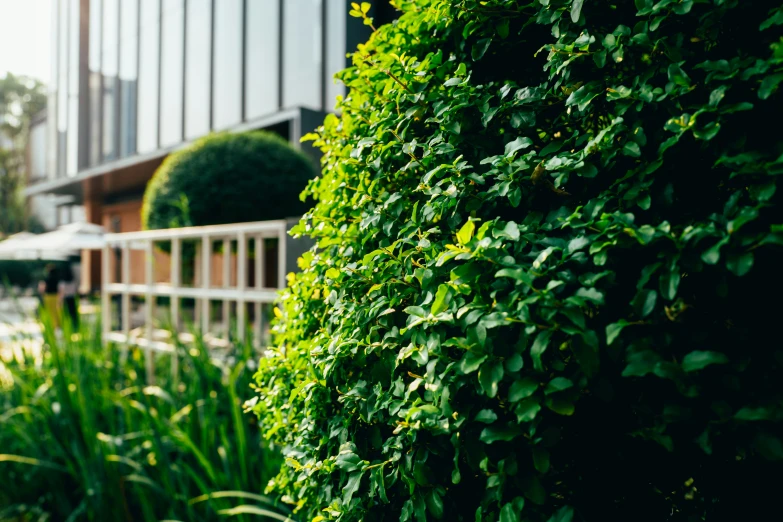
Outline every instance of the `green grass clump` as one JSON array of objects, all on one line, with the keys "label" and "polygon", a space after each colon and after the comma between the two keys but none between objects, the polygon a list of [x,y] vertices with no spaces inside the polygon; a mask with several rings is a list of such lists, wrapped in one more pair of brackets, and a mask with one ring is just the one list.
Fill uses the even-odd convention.
[{"label": "green grass clump", "polygon": [[[170,355],[156,356],[155,383],[146,382],[143,352],[134,348],[124,358],[119,347],[101,343],[99,324],[57,338],[46,328],[42,350],[21,349],[22,340],[14,346],[0,345],[0,520],[91,520],[102,521],[213,520],[227,516],[236,519],[287,520],[288,510],[274,499],[260,494],[281,463],[277,452],[265,445],[253,416],[243,414],[243,398],[249,394],[254,361],[240,359],[226,364],[212,360],[200,340],[195,346],[181,347],[178,368],[172,372]],[[253,353],[239,348],[236,353]]]}]

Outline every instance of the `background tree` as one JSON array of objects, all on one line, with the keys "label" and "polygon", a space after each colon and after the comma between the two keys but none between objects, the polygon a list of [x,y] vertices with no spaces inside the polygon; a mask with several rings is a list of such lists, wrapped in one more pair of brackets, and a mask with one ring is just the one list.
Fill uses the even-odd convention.
[{"label": "background tree", "polygon": [[5,77],[0,79],[0,235],[8,235],[26,228],[26,217],[25,204],[22,191],[26,181],[26,168],[25,155],[31,117],[46,107],[46,97],[44,85],[36,79],[7,73]]}]

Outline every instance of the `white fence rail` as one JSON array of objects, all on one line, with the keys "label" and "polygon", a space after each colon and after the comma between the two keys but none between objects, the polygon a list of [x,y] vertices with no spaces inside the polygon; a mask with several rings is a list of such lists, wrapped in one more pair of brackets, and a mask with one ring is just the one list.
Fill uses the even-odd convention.
[{"label": "white fence rail", "polygon": [[[107,234],[102,257],[102,319],[104,340],[127,345],[137,345],[145,350],[147,375],[152,380],[154,364],[154,352],[167,352],[173,355],[172,371],[176,372],[177,354],[173,343],[156,339],[155,306],[158,297],[170,297],[170,324],[175,332],[181,332],[183,325],[181,305],[182,299],[195,299],[194,324],[204,334],[211,333],[212,302],[222,302],[223,333],[229,335],[229,324],[236,323],[235,339],[244,342],[249,328],[246,306],[252,305],[255,320],[252,325],[254,343],[259,347],[262,339],[263,320],[262,305],[274,303],[278,289],[285,285],[287,222],[285,220],[111,234]],[[200,266],[194,268],[194,284],[196,272],[200,272],[199,285],[187,286],[182,282],[183,242],[194,242]],[[156,244],[170,243],[170,282],[156,282],[154,261]],[[277,239],[276,274],[274,286],[264,286],[265,272],[265,239]],[[132,335],[131,326],[131,297],[145,297],[143,335]],[[131,283],[131,253],[134,249],[144,251],[144,283]],[[251,241],[256,250],[253,259],[255,275],[252,288],[248,283],[249,248]],[[112,282],[111,255],[119,249],[119,282]],[[112,300],[119,295],[119,330],[112,329]],[[222,243],[222,267],[213,267],[213,250],[216,243]],[[222,270],[221,286],[211,285],[215,268]],[[231,302],[236,303],[235,318],[231,316]],[[236,263],[234,267],[232,251],[236,248]]]}]

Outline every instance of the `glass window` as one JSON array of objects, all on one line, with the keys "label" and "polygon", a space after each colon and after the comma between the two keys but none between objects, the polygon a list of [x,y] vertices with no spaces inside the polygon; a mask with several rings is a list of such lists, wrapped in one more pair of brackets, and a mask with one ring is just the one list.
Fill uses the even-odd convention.
[{"label": "glass window", "polygon": [[184,17],[184,0],[167,0],[162,3],[163,9],[162,13],[161,86],[160,146],[173,145],[182,142],[183,90]]},{"label": "glass window", "polygon": [[215,5],[214,11],[215,15],[214,53],[215,59],[213,81],[213,128],[222,129],[240,122],[242,118],[241,109],[242,53],[243,26],[242,21],[242,0],[219,0]]},{"label": "glass window", "polygon": [[317,109],[321,108],[322,67],[321,30],[322,0],[285,0],[283,18],[284,43],[283,72],[283,106],[287,108],[299,106]]},{"label": "glass window", "polygon": [[80,26],[79,22],[80,14],[80,5],[79,0],[69,0],[69,44],[68,49],[69,59],[68,68],[69,79],[68,94],[67,171],[67,176],[76,176],[79,167],[78,156],[79,116],[78,106],[79,84],[79,46]]},{"label": "glass window", "polygon": [[46,146],[47,136],[47,131],[46,124],[42,123],[31,125],[29,136],[29,156],[30,160],[29,167],[29,176],[31,181],[38,181],[44,179],[46,175],[46,156],[47,150]]},{"label": "glass window", "polygon": [[69,0],[69,35],[68,53],[69,55],[68,61],[69,77],[69,95],[78,94],[79,88],[79,63],[80,51],[79,47],[80,39],[80,27],[79,23],[80,15],[80,7],[79,0]]},{"label": "glass window", "polygon": [[120,156],[124,157],[134,153],[136,149],[136,109],[137,87],[138,37],[138,0],[123,0],[121,6],[120,31],[120,59],[119,66],[120,94]]},{"label": "glass window", "polygon": [[273,113],[279,108],[279,4],[278,0],[256,0],[247,3],[246,24],[247,38],[246,59],[246,117],[249,119]]},{"label": "glass window", "polygon": [[79,101],[78,96],[69,96],[68,103],[68,121],[69,121],[67,137],[67,175],[72,177],[78,173],[78,131]]},{"label": "glass window", "polygon": [[118,78],[119,52],[118,46],[119,40],[118,30],[119,26],[119,0],[103,0],[102,12],[103,16],[102,49],[103,101],[103,161],[111,160],[117,158],[116,136],[118,120],[117,116],[118,92],[119,83]]},{"label": "glass window", "polygon": [[345,92],[344,85],[338,80],[334,79],[334,74],[347,67],[346,50],[346,38],[347,4],[346,0],[330,0],[327,4],[326,38],[327,42],[326,57],[326,103],[325,110],[334,110],[337,96],[344,96]]},{"label": "glass window", "polygon": [[138,82],[137,141],[137,148],[139,152],[147,152],[155,150],[158,145],[158,107],[159,85],[159,46],[160,0],[141,0],[140,11],[140,29],[141,33]]},{"label": "glass window", "polygon": [[89,23],[89,71],[100,71],[101,65],[101,44],[102,0],[90,0]]},{"label": "glass window", "polygon": [[90,136],[89,141],[89,165],[93,166],[99,164],[101,157],[101,108],[102,104],[101,83],[101,50],[102,23],[101,0],[91,0],[89,18],[89,71],[89,112],[90,116],[89,129]]},{"label": "glass window", "polygon": [[66,142],[68,107],[67,103],[68,95],[68,77],[69,69],[68,65],[69,21],[69,17],[68,0],[61,0],[58,2],[59,8],[59,28],[58,39],[59,43],[58,56],[58,74],[57,81],[58,85],[57,100],[57,120],[58,138],[57,142],[58,148],[57,156],[58,160],[58,164],[57,168],[58,176],[65,176],[67,166],[66,159]]},{"label": "glass window", "polygon": [[186,36],[185,101],[185,137],[190,139],[207,134],[209,130],[211,53],[211,0],[188,0],[186,15]]},{"label": "glass window", "polygon": [[50,15],[50,25],[52,33],[52,37],[50,43],[50,76],[51,80],[48,85],[47,134],[47,164],[46,166],[49,177],[55,177],[57,170],[57,138],[58,134],[57,123],[57,109],[58,61],[58,48],[59,38],[58,34],[59,18],[57,3],[53,3]]}]

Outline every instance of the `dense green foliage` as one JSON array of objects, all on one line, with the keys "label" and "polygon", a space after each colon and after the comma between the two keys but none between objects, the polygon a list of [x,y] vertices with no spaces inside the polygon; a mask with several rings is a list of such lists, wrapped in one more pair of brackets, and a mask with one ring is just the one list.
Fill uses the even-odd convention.
[{"label": "dense green foliage", "polygon": [[55,340],[49,333],[42,351],[31,338],[0,342],[0,521],[86,520],[101,521],[215,520],[222,517],[271,511],[266,520],[286,520],[272,498],[258,495],[281,462],[278,453],[267,448],[254,421],[242,413],[242,396],[246,394],[252,374],[244,359],[232,366],[210,360],[204,346],[196,345],[185,351],[175,378],[171,372],[169,356],[159,356],[155,384],[146,382],[142,353],[135,349],[124,362],[119,347],[101,345],[99,326],[83,326],[81,333],[69,340]]},{"label": "dense green foliage", "polygon": [[339,75],[350,88],[337,116],[328,116],[314,140],[324,150],[323,175],[308,188],[318,202],[297,229],[319,241],[283,295],[277,347],[260,367],[258,412],[267,435],[286,447],[287,463],[274,483],[307,521],[400,521],[747,520],[778,511],[775,499],[783,447],[781,368],[783,360],[778,330],[783,228],[777,175],[783,173],[783,142],[775,121],[783,112],[782,8],[752,0],[519,1],[513,0],[399,0],[403,15],[392,25],[380,27],[353,57],[354,66]]},{"label": "dense green foliage", "polygon": [[45,261],[25,260],[0,260],[0,286],[5,284],[18,287],[25,288],[32,287],[43,278],[44,266],[49,263]]},{"label": "dense green foliage", "polygon": [[309,159],[279,136],[269,132],[249,132],[239,134],[223,133],[206,136],[185,149],[170,154],[160,166],[149,183],[144,196],[142,212],[142,224],[145,229],[156,229],[244,222],[278,219],[301,215],[307,207],[299,199],[299,194],[315,173]]}]

